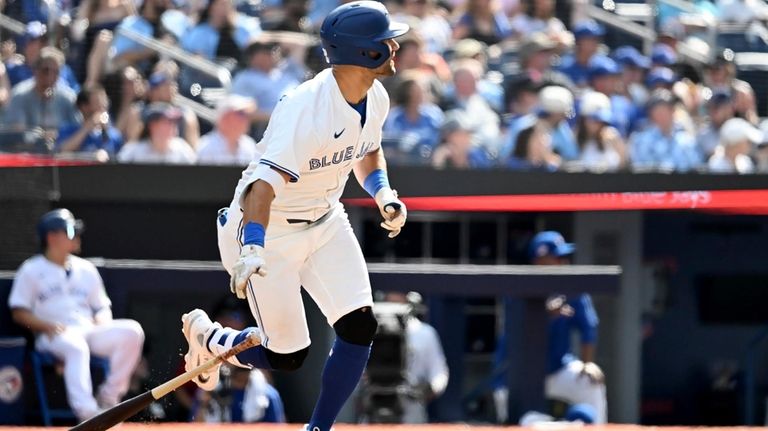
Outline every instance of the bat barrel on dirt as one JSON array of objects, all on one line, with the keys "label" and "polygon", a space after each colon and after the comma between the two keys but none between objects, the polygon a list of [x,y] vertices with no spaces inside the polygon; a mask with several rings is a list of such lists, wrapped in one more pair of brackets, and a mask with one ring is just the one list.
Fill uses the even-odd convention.
[{"label": "bat barrel on dirt", "polygon": [[163,397],[203,373],[231,357],[248,349],[259,345],[261,341],[254,331],[249,337],[225,352],[211,359],[191,370],[182,374],[135,397],[124,401],[109,409],[89,419],[70,429],[70,431],[102,431],[110,428],[137,414],[154,401]]}]

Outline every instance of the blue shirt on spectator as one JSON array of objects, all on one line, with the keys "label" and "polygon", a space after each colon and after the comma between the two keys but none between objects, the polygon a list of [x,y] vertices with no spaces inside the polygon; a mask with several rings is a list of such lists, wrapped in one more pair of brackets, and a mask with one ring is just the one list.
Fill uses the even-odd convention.
[{"label": "blue shirt on spectator", "polygon": [[[17,84],[33,77],[34,75],[34,69],[25,63],[8,62],[5,64],[8,78],[12,87],[16,86]],[[68,65],[64,64],[60,70],[57,85],[63,85],[71,89],[76,93],[80,91],[80,85],[72,70]]]},{"label": "blue shirt on spectator", "polygon": [[269,112],[273,110],[280,98],[285,92],[297,87],[300,83],[294,75],[286,73],[283,69],[278,67],[267,73],[252,68],[244,69],[235,76],[232,82],[231,93],[240,95],[254,99],[257,103],[258,109],[262,111]]},{"label": "blue shirt on spectator", "polygon": [[535,114],[526,114],[524,115],[514,115],[507,120],[507,128],[502,139],[502,143],[499,152],[498,159],[501,164],[505,164],[510,158],[514,152],[518,135],[521,131],[533,126],[537,120]]},{"label": "blue shirt on spectator", "polygon": [[636,167],[648,167],[686,171],[696,168],[701,162],[700,156],[697,150],[695,137],[690,134],[681,126],[675,125],[670,135],[665,135],[656,125],[651,125],[644,130],[633,134],[630,139],[630,153],[632,165]]},{"label": "blue shirt on spectator", "polygon": [[575,160],[579,158],[579,148],[574,134],[567,121],[562,121],[550,130],[551,136],[552,149],[562,157],[565,161]]},{"label": "blue shirt on spectator", "polygon": [[573,315],[569,316],[561,315],[551,319],[549,323],[548,333],[547,374],[553,374],[569,363],[579,358],[572,352],[571,340],[572,330],[578,330],[582,344],[594,344],[597,340],[597,329],[599,322],[598,317],[589,294],[582,294],[577,297],[566,302],[573,310]]},{"label": "blue shirt on spectator", "polygon": [[128,52],[144,50],[144,46],[122,34],[119,30],[126,29],[147,37],[152,37],[154,33],[154,29],[151,23],[142,16],[134,15],[123,19],[116,29],[112,45],[115,57],[118,57]]},{"label": "blue shirt on spectator", "polygon": [[639,120],[638,110],[632,102],[624,95],[615,94],[610,96],[612,119],[612,125],[626,138],[632,130],[635,122]]},{"label": "blue shirt on spectator", "polygon": [[[216,52],[220,39],[220,35],[219,31],[206,22],[198,24],[183,36],[180,42],[181,47],[190,52],[201,55],[207,59],[211,60],[216,57]],[[240,49],[244,49],[251,40],[261,32],[259,21],[253,18],[238,14],[236,19],[233,38]]]},{"label": "blue shirt on spectator", "polygon": [[558,69],[562,73],[569,77],[577,87],[585,87],[589,85],[589,62],[585,65],[579,64],[573,54],[569,54],[564,56]]},{"label": "blue shirt on spectator", "polygon": [[[122,133],[110,123],[108,126],[106,136],[97,128],[90,132],[83,141],[82,146],[75,152],[93,152],[102,149],[106,151],[112,159],[116,155],[124,143]],[[64,142],[78,132],[83,125],[79,123],[71,123],[60,127],[58,137],[56,143],[56,150],[60,152],[61,146]]]},{"label": "blue shirt on spectator", "polygon": [[407,117],[405,110],[402,107],[398,106],[392,108],[383,127],[383,133],[386,138],[391,139],[404,140],[408,142],[401,142],[400,147],[403,151],[414,154],[422,154],[422,150],[428,155],[439,144],[440,130],[444,120],[444,115],[441,109],[436,105],[429,103],[424,103],[419,108],[418,118],[414,121]]}]

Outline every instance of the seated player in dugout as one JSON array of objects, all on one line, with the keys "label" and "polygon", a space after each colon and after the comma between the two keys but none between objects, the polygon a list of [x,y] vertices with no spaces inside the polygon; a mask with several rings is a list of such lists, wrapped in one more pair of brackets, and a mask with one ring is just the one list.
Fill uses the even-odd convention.
[{"label": "seated player in dugout", "polygon": [[[68,209],[57,209],[43,215],[36,227],[42,252],[26,260],[17,271],[8,301],[14,321],[35,333],[35,350],[53,355],[64,364],[63,375],[69,404],[79,420],[83,421],[119,403],[128,389],[131,377],[140,359],[145,335],[139,323],[129,319],[113,319],[110,300],[107,296],[100,274],[92,263],[75,255],[80,251],[80,236],[84,228],[83,220],[77,220]],[[90,370],[90,355],[97,355],[109,359],[109,373],[94,398]]]},{"label": "seated player in dugout", "polygon": [[[586,404],[594,407],[596,424],[606,423],[606,392],[603,373],[599,366],[594,363],[599,320],[590,295],[585,293],[568,298],[560,294],[550,296],[546,302],[546,309],[549,315],[547,362],[547,375],[545,379],[545,396],[552,404],[552,416],[562,418],[568,410],[568,406],[576,404]],[[529,247],[529,256],[533,265],[569,265],[573,254],[576,248],[574,244],[566,242],[560,232],[550,231],[539,232],[533,239]],[[571,345],[571,337],[574,330],[580,334],[580,348],[577,354]]]},{"label": "seated player in dugout", "polygon": [[[409,31],[406,24],[391,22],[385,6],[376,1],[358,1],[339,6],[326,17],[321,28],[321,40],[330,67],[280,98],[261,141],[265,153],[245,170],[228,208],[220,210],[218,219],[219,247],[223,265],[231,276],[230,289],[239,299],[247,299],[259,327],[239,331],[211,321],[205,312],[196,308],[183,316],[182,330],[189,345],[184,367],[189,370],[255,334],[262,343],[226,360],[238,367],[291,371],[300,368],[309,350],[310,338],[300,289],[308,291],[337,335],[320,379],[320,393],[306,430],[329,431],[343,405],[356,387],[367,362],[378,323],[372,311],[373,301],[366,263],[343,206],[339,200],[351,172],[375,201],[383,219],[381,226],[394,239],[406,223],[407,209],[389,183],[380,134],[390,106],[388,95],[378,78],[395,75],[394,55],[400,47],[395,39]],[[193,379],[199,387],[211,391],[219,381],[219,366]]]}]

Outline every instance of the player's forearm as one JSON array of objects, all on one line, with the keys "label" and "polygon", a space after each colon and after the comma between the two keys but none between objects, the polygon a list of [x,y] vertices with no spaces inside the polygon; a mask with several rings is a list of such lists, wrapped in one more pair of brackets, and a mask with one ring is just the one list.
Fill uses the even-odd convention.
[{"label": "player's forearm", "polygon": [[586,363],[590,362],[594,362],[595,352],[595,344],[584,344],[584,342],[581,346],[581,360]]},{"label": "player's forearm", "polygon": [[48,322],[35,316],[30,310],[22,308],[16,308],[12,310],[12,318],[17,324],[35,333],[44,332],[48,330],[51,324]]},{"label": "player's forearm", "polygon": [[375,151],[368,153],[354,168],[355,176],[360,185],[364,187],[365,180],[371,173],[377,170],[381,170],[386,171],[386,161],[382,149],[380,148]]},{"label": "player's forearm", "polygon": [[274,191],[271,185],[267,182],[262,180],[258,180],[249,187],[243,203],[243,218],[244,224],[251,222],[261,224],[265,228],[268,226],[271,204],[275,197]]}]

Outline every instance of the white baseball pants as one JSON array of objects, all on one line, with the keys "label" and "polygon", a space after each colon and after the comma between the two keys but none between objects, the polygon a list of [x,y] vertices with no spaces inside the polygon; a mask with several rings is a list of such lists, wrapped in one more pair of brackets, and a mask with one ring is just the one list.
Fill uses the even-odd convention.
[{"label": "white baseball pants", "polygon": [[555,373],[546,377],[545,382],[545,394],[548,399],[554,399],[573,404],[582,403],[592,405],[596,411],[596,424],[604,424],[607,420],[606,412],[607,408],[606,393],[605,384],[595,384],[586,376],[581,373],[583,369],[584,363],[578,360],[574,360]]},{"label": "white baseball pants", "polygon": [[111,406],[117,404],[128,389],[132,374],[141,356],[144,339],[144,333],[139,323],[129,319],[116,319],[109,322],[90,327],[70,326],[62,333],[52,338],[44,334],[37,338],[36,347],[38,351],[51,353],[64,363],[64,378],[68,401],[76,416],[82,420],[94,416],[99,410],[99,405],[94,397],[90,369],[90,354],[109,359],[110,372],[99,389],[98,397],[102,404]]},{"label": "white baseball pants", "polygon": [[[310,340],[301,293],[302,285],[316,303],[326,318],[329,325],[333,325],[338,319],[355,310],[373,304],[370,283],[363,255],[342,205],[338,204],[325,216],[315,223],[290,223],[279,214],[271,214],[265,240],[266,277],[255,275],[251,277],[247,294],[251,310],[264,335],[263,346],[277,353],[291,353],[309,346]],[[228,211],[226,223],[217,222],[220,253],[224,267],[231,274],[232,267],[239,257],[242,237],[242,214],[238,204],[234,202]]]}]

